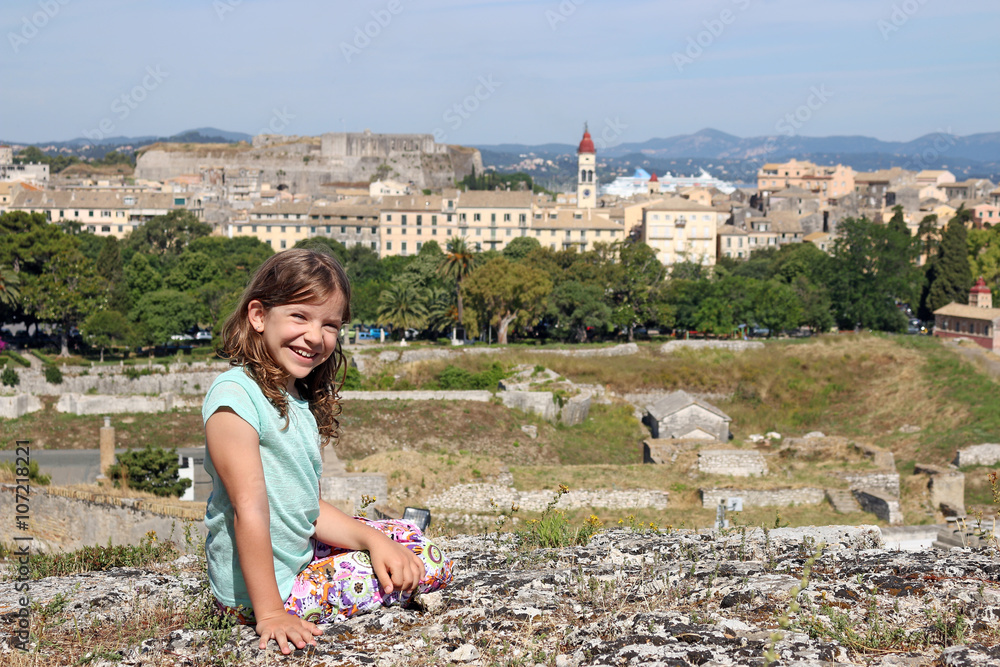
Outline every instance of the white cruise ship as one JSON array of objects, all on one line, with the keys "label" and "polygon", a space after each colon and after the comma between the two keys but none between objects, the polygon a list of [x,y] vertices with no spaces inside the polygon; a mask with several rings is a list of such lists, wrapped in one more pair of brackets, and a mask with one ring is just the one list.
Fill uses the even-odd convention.
[{"label": "white cruise ship", "polygon": [[620,176],[611,183],[600,187],[601,195],[611,195],[625,198],[639,194],[646,194],[649,190],[649,181],[656,179],[660,184],[660,192],[675,192],[680,189],[692,187],[707,188],[713,187],[726,194],[733,192],[736,188],[733,184],[723,181],[712,176],[703,169],[698,176],[674,176],[669,172],[658,178],[641,168],[637,168],[632,177]]}]

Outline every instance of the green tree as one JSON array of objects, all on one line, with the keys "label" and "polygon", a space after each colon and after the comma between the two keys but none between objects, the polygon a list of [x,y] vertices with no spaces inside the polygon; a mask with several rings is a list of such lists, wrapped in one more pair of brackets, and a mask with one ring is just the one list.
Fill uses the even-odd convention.
[{"label": "green tree", "polygon": [[525,236],[514,238],[502,251],[503,256],[512,261],[522,261],[534,250],[541,248],[541,243],[534,237]]},{"label": "green tree", "polygon": [[159,344],[166,343],[171,335],[185,332],[198,322],[198,304],[193,296],[174,290],[157,290],[143,295],[130,313],[131,320],[140,325],[139,334],[143,344]]},{"label": "green tree", "polygon": [[213,260],[202,252],[188,250],[181,254],[164,280],[164,286],[169,289],[173,289],[184,292],[193,292],[201,286],[222,278],[222,272]]},{"label": "green tree", "polygon": [[552,283],[544,272],[529,266],[515,268],[510,261],[499,256],[486,263],[471,274],[463,287],[463,291],[478,312],[484,316],[484,320],[497,325],[497,343],[507,344],[509,326],[516,323],[526,327],[536,322],[543,311],[546,298],[552,289]]},{"label": "green tree", "polygon": [[609,262],[604,273],[606,297],[612,309],[612,323],[626,331],[629,342],[634,341],[634,327],[640,323],[657,322],[665,316],[665,303],[654,297],[661,293],[657,288],[664,279],[664,268],[656,257],[656,252],[645,243],[618,242],[607,248]]},{"label": "green tree", "polygon": [[949,223],[942,237],[937,256],[928,271],[928,286],[926,302],[926,310],[931,313],[951,302],[967,304],[969,291],[973,283],[973,277],[968,254],[968,235],[965,223],[971,218],[971,211],[960,207],[956,215]]},{"label": "green tree", "polygon": [[159,496],[181,496],[191,483],[191,479],[179,479],[179,457],[175,448],[166,450],[158,446],[148,446],[143,449],[124,452],[117,456],[118,462],[107,469],[107,476],[114,481],[115,487],[119,487],[123,478],[130,488],[149,492]]},{"label": "green tree", "polygon": [[479,262],[479,257],[470,248],[463,237],[453,236],[446,244],[447,250],[438,267],[439,275],[454,282],[457,304],[458,325],[462,327],[464,315],[462,283],[475,269]]},{"label": "green tree", "polygon": [[23,290],[23,300],[26,308],[30,310],[39,321],[61,324],[60,347],[60,356],[69,356],[68,337],[71,327],[75,326],[88,314],[104,303],[107,293],[107,282],[99,276],[91,263],[75,248],[70,247],[50,257],[43,272],[28,277]]},{"label": "green tree", "polygon": [[921,272],[914,263],[918,249],[916,238],[889,225],[877,224],[865,219],[847,218],[840,223],[826,282],[828,286],[835,318],[843,328],[861,327],[887,331],[902,331],[906,325],[906,319],[895,305],[897,301],[915,302],[923,279]]},{"label": "green tree", "polygon": [[108,306],[112,311],[127,312],[131,306],[131,296],[124,278],[124,266],[120,250],[119,240],[113,236],[106,236],[102,241],[102,245],[96,260],[96,270],[109,284]]},{"label": "green tree", "polygon": [[20,279],[17,273],[12,270],[0,267],[0,304],[8,306],[14,306],[20,301]]},{"label": "green tree", "polygon": [[572,336],[578,342],[586,342],[588,335],[588,329],[595,329],[603,334],[610,324],[611,309],[603,300],[603,290],[597,284],[585,284],[575,280],[558,283],[547,299],[546,315],[556,320],[568,337]]},{"label": "green tree", "polygon": [[387,324],[398,330],[423,327],[427,317],[427,309],[425,303],[426,296],[421,289],[409,282],[401,281],[389,285],[380,295],[378,316],[379,322]]},{"label": "green tree", "polygon": [[151,265],[146,255],[142,253],[135,253],[123,270],[124,279],[129,293],[130,302],[136,304],[145,295],[159,290],[162,286],[162,279],[160,275]]},{"label": "green tree", "polygon": [[104,349],[114,347],[116,341],[121,342],[131,335],[131,325],[125,316],[119,312],[111,310],[102,310],[91,313],[80,326],[81,333],[90,345],[100,347],[100,361],[104,361]]},{"label": "green tree", "polygon": [[211,226],[198,220],[194,214],[187,210],[174,210],[164,215],[154,217],[129,233],[125,242],[131,252],[159,255],[178,255],[195,239],[209,236],[212,230]]},{"label": "green tree", "polygon": [[801,304],[796,293],[791,286],[776,280],[770,280],[759,284],[752,300],[752,307],[757,324],[769,330],[768,337],[774,336],[786,329],[796,327],[799,323],[802,313]]}]

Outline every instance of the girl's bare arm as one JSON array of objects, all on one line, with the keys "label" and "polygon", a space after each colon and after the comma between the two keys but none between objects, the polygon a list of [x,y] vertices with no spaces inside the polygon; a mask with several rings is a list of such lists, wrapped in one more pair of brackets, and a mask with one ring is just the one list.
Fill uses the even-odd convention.
[{"label": "girl's bare arm", "polygon": [[370,553],[372,566],[382,588],[387,594],[397,590],[412,590],[419,584],[426,572],[424,564],[412,551],[395,542],[384,534],[345,514],[331,505],[320,500],[320,516],[316,523],[316,539],[329,545],[352,550],[366,550]]},{"label": "girl's bare arm", "polygon": [[274,638],[283,654],[290,653],[289,642],[302,649],[307,643],[315,644],[314,635],[323,634],[315,625],[287,613],[276,582],[269,526],[270,518],[257,432],[245,421],[229,408],[220,408],[205,422],[208,450],[217,473],[224,486],[234,508],[234,526],[236,546],[240,565],[257,622],[256,630],[261,637],[260,648],[264,649],[269,639]]}]

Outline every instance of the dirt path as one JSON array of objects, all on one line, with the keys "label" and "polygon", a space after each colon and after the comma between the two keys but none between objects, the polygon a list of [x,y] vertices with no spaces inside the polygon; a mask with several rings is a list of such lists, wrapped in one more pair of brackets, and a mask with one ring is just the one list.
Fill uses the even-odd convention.
[{"label": "dirt path", "polygon": [[951,348],[981,368],[995,380],[1000,379],[1000,360],[993,354],[978,345],[961,345],[957,343],[948,341],[944,344]]}]

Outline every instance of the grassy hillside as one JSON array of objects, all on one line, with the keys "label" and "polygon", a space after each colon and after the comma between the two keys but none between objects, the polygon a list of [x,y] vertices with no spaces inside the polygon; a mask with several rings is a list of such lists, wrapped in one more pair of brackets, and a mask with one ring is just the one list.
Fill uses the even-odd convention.
[{"label": "grassy hillside", "polygon": [[[733,418],[734,447],[748,446],[747,435],[775,431],[790,437],[817,430],[874,444],[894,451],[900,473],[911,473],[916,462],[947,465],[960,447],[1000,440],[1000,394],[994,381],[951,348],[929,338],[842,335],[807,340],[768,342],[764,349],[738,353],[710,350],[663,354],[655,344],[642,346],[638,355],[612,358],[575,358],[514,347],[498,355],[467,355],[452,361],[425,362],[383,369],[400,386],[419,387],[433,381],[449,363],[474,373],[485,370],[497,360],[508,369],[517,364],[543,365],[578,383],[599,384],[618,395],[679,389],[720,396],[712,401]],[[504,466],[513,471],[518,488],[555,488],[560,482],[575,487],[658,488],[670,491],[678,512],[706,513],[697,504],[698,486],[738,481],[701,479],[683,470],[641,465],[641,441],[649,435],[624,400],[594,405],[586,423],[573,427],[557,426],[493,403],[359,401],[345,405],[342,440],[337,453],[356,470],[378,470],[390,475],[391,492],[414,504],[455,483],[492,480]],[[14,438],[33,438],[34,446],[47,448],[96,447],[100,418],[58,415],[48,399],[46,411],[0,422],[4,446],[12,447]],[[191,446],[203,442],[200,413],[193,410],[157,415],[128,415],[113,418],[122,446]],[[812,486],[824,482],[825,464],[795,465],[782,463],[780,483]],[[968,502],[988,504],[990,496],[985,470],[968,470]],[[788,520],[819,521],[822,517],[803,509],[781,514]],[[539,435],[531,439],[520,426],[534,424]]]}]

